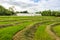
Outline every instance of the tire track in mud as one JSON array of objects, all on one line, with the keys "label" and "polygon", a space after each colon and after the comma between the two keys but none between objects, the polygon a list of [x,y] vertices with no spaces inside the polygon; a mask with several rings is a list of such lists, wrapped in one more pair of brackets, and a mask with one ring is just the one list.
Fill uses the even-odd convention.
[{"label": "tire track in mud", "polygon": [[[42,22],[40,22],[33,24],[32,24],[28,26],[24,29],[20,31],[13,36],[13,40],[33,40],[34,36],[35,33],[38,27],[39,26],[44,23],[46,23],[46,21]],[[49,22],[48,20],[47,22]]]},{"label": "tire track in mud", "polygon": [[27,21],[21,21],[23,22],[18,22],[7,24],[2,24],[1,23],[0,28],[4,28],[10,26],[14,26],[25,22]]},{"label": "tire track in mud", "polygon": [[14,23],[8,24],[4,24],[0,25],[0,28],[4,28],[10,26],[14,26],[20,23],[18,22]]},{"label": "tire track in mud", "polygon": [[18,20],[16,20],[0,20],[0,22],[14,22]]},{"label": "tire track in mud", "polygon": [[53,27],[60,24],[60,23],[54,23],[49,25],[48,25],[46,29],[46,32],[51,35],[52,38],[56,40],[60,40],[60,37],[56,35],[56,34],[52,28]]}]

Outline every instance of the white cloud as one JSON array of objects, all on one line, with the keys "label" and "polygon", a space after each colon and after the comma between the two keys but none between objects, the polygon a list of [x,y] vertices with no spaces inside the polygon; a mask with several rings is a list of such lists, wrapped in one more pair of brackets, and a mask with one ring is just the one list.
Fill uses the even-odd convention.
[{"label": "white cloud", "polygon": [[[40,0],[40,1],[36,3],[30,0],[0,0],[0,4],[8,8],[10,6],[14,5],[17,10],[27,10],[32,12],[35,11],[45,10],[49,9],[54,10],[60,10],[60,0]],[[7,7],[7,5],[8,5],[8,6]]]},{"label": "white cloud", "polygon": [[59,11],[60,7],[60,0],[51,0],[45,1],[47,0],[42,0],[41,3],[37,3],[39,4],[38,7],[40,6],[40,8],[47,9],[51,9],[53,10],[56,9],[54,10],[58,9]]}]

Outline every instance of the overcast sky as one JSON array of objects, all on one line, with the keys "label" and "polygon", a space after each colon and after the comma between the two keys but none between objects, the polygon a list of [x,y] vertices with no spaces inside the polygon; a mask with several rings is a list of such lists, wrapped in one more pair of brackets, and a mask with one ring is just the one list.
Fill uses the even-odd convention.
[{"label": "overcast sky", "polygon": [[18,11],[27,10],[31,12],[44,10],[50,9],[53,10],[60,10],[60,0],[0,0],[0,5],[2,5],[7,8],[13,6],[16,8],[14,9]]}]

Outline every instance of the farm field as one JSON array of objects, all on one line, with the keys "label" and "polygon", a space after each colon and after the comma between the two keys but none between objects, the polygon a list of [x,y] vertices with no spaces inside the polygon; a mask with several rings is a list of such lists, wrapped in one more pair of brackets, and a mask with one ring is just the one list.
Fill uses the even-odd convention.
[{"label": "farm field", "polygon": [[48,16],[0,16],[0,40],[60,40],[60,17]]}]

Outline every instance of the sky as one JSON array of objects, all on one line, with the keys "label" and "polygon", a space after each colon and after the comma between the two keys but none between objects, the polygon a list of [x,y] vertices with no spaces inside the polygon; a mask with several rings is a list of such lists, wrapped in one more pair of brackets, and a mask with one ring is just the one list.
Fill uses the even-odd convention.
[{"label": "sky", "polygon": [[28,10],[30,12],[41,11],[46,10],[50,10],[48,9],[53,10],[60,10],[60,0],[0,0],[0,5],[4,6],[5,8],[14,7],[14,10],[17,11],[21,11]]}]

